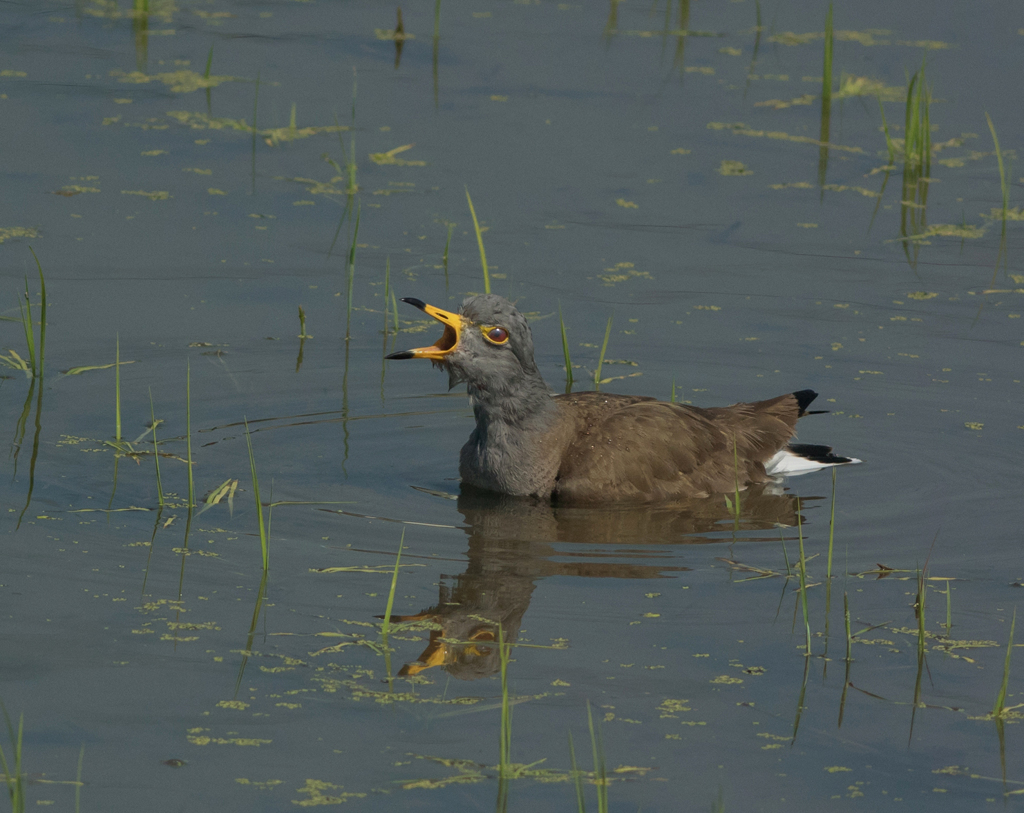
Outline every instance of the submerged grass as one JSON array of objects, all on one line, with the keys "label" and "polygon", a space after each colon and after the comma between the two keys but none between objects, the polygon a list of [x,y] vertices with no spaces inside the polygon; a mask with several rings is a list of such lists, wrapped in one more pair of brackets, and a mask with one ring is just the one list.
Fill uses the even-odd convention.
[{"label": "submerged grass", "polygon": [[924,175],[930,175],[931,140],[930,119],[930,110],[931,96],[925,73],[925,64],[910,79],[906,98],[905,123],[904,160],[908,165],[921,167]]},{"label": "submerged grass", "polygon": [[251,147],[251,182],[252,192],[255,193],[256,161],[256,148],[258,128],[257,122],[258,106],[258,101],[260,85],[260,72],[258,71],[255,83],[253,114],[253,121]]},{"label": "submerged grass", "polygon": [[501,687],[501,715],[499,735],[498,792],[496,808],[497,813],[506,813],[510,788],[509,781],[517,776],[517,767],[511,763],[512,711],[508,689],[508,667],[511,645],[505,642],[502,625],[498,623],[498,632],[499,658]]},{"label": "submerged grass", "polygon": [[350,323],[353,304],[353,292],[355,268],[355,259],[361,214],[361,203],[357,205],[352,241],[348,257],[347,267],[346,308],[346,325],[345,340],[347,343],[350,339]]},{"label": "submerged grass", "polygon": [[594,768],[594,781],[597,788],[598,813],[608,813],[608,781],[603,742],[600,729],[600,724],[595,725],[589,699],[587,703],[588,726],[591,740]]},{"label": "submerged grass", "polygon": [[473,222],[481,260],[485,290],[485,294],[491,294],[489,271],[482,234],[476,213],[467,187],[465,187],[467,200],[470,212]]},{"label": "submerged grass", "polygon": [[986,111],[985,117],[993,139],[995,153],[997,158],[1002,196],[1002,207],[1001,211],[1004,228],[1007,217],[1009,200],[1009,185],[1007,177],[1002,153],[994,125],[992,119]]},{"label": "submerged grass", "polygon": [[0,704],[5,720],[9,740],[11,747],[11,762],[8,761],[7,754],[0,745],[0,764],[3,768],[5,781],[11,802],[12,813],[24,813],[25,805],[24,776],[22,766],[22,749],[24,725],[24,714],[20,716],[16,732],[5,706]]},{"label": "submerged grass", "polygon": [[389,593],[382,625],[382,636],[386,638],[390,629],[390,621],[392,614],[399,572],[400,560],[404,544],[405,529],[403,528],[397,553]]},{"label": "submerged grass", "polygon": [[925,570],[918,571],[917,579],[918,587],[917,598],[918,642],[918,653],[920,657],[924,654],[926,647],[925,610],[926,600],[926,581]]},{"label": "submerged grass", "polygon": [[829,152],[831,105],[833,77],[833,10],[830,2],[826,18],[824,37],[823,70],[819,140],[822,145],[819,149],[818,176],[819,186],[823,195],[826,181]]},{"label": "submerged grass", "polygon": [[610,336],[612,324],[613,316],[610,316],[607,325],[594,377],[595,388],[599,389],[601,382],[601,372],[603,365]]},{"label": "submerged grass", "polygon": [[264,519],[258,479],[250,431],[246,419],[243,418],[250,464],[253,488],[258,520],[258,524],[261,547],[263,571],[267,572],[269,568],[269,532]]},{"label": "submerged grass", "polygon": [[891,167],[894,164],[896,151],[896,147],[891,136],[887,122],[881,97],[879,95],[878,101],[888,156],[888,163]]},{"label": "submerged grass", "polygon": [[47,315],[47,297],[44,276],[41,265],[31,245],[29,249],[36,263],[40,280],[40,324],[38,344],[38,356],[34,323],[32,317],[32,309],[27,277],[25,279],[24,302],[19,304],[20,320],[25,335],[27,360],[22,358],[14,349],[8,349],[9,355],[0,354],[0,362],[13,369],[24,372],[27,377],[35,379],[43,376],[44,369]]},{"label": "submerged grass", "polygon": [[828,8],[825,24],[824,39],[823,72],[822,95],[822,106],[829,106],[831,102],[833,78],[833,9],[831,1]]},{"label": "submerged grass", "polygon": [[118,443],[122,440],[121,405],[120,378],[120,370],[119,333],[116,338],[115,367],[115,438]]},{"label": "submerged grass", "polygon": [[802,528],[801,509],[801,502],[798,496],[796,504],[799,546],[799,576],[801,599],[801,604],[806,636],[806,655],[811,656],[811,635],[808,610],[807,595],[806,561]]},{"label": "submerged grass", "polygon": [[159,458],[159,449],[156,432],[157,424],[153,402],[151,387],[149,389],[149,396],[151,411],[151,421],[153,452],[155,467],[156,480],[158,492],[158,504],[161,509],[165,506],[164,493],[160,469]]},{"label": "submerged grass", "polygon": [[930,122],[931,93],[926,79],[925,64],[909,79],[906,99],[903,150],[903,174],[901,198],[901,220],[900,231],[905,255],[911,267],[915,267],[921,241],[907,239],[922,233],[926,227],[926,212],[928,192],[930,185],[930,167],[932,148]]},{"label": "submerged grass", "polygon": [[188,510],[190,514],[195,505],[195,495],[193,471],[192,442],[191,432],[190,383],[190,361],[187,365],[186,388],[186,429],[187,451],[188,483]]},{"label": "submerged grass", "polygon": [[578,813],[585,813],[585,802],[582,773],[579,769],[575,754],[574,744],[571,729],[568,732],[568,740],[570,756],[571,776],[574,786]]},{"label": "submerged grass", "polygon": [[1002,716],[1006,710],[1005,701],[1008,685],[1010,670],[1011,657],[1013,646],[1016,610],[1015,609],[1012,618],[1008,644],[1004,664],[1001,686],[992,711],[992,716],[998,718]]},{"label": "submerged grass", "polygon": [[448,273],[449,251],[452,236],[455,224],[453,223],[447,223],[447,234],[442,257],[446,286],[447,288],[448,280]]},{"label": "submerged grass", "polygon": [[559,318],[561,338],[566,374],[566,393],[570,392],[573,384],[573,377],[572,368],[565,324],[560,303],[559,304]]}]

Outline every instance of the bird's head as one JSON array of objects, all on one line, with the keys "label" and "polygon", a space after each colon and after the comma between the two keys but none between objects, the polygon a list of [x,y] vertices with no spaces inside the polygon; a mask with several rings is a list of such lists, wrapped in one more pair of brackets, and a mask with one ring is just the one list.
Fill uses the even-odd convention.
[{"label": "bird's head", "polygon": [[392,359],[423,358],[448,371],[450,388],[467,381],[471,388],[497,396],[514,393],[520,389],[524,380],[541,379],[535,363],[532,336],[526,320],[510,301],[498,295],[487,294],[465,298],[457,313],[445,311],[413,298],[406,298],[402,300],[420,309],[444,325],[444,333],[433,345],[392,353],[385,358]]}]

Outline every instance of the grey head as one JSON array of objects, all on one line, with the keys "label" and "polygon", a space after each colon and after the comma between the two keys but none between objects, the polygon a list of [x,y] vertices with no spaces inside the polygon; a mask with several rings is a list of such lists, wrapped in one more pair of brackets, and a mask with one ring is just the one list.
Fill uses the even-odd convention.
[{"label": "grey head", "polygon": [[443,335],[434,345],[390,354],[387,359],[426,358],[449,373],[449,388],[466,382],[471,395],[486,401],[496,401],[541,392],[547,397],[548,390],[535,363],[532,335],[527,321],[509,300],[494,294],[472,296],[464,300],[457,313],[447,312],[412,298],[403,299],[441,322],[445,327]]}]

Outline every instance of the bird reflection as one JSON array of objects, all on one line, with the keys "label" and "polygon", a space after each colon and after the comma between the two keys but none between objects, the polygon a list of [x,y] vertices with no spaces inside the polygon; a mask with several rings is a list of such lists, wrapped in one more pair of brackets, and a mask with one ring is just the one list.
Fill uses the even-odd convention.
[{"label": "bird reflection", "polygon": [[658,506],[611,505],[599,508],[566,506],[463,488],[456,505],[464,518],[468,539],[467,564],[463,574],[442,576],[438,601],[434,606],[414,615],[390,617],[392,622],[432,621],[429,643],[417,660],[402,667],[398,676],[414,676],[437,666],[461,680],[474,680],[499,671],[498,632],[499,624],[505,641],[514,644],[538,580],[550,576],[574,576],[596,578],[656,579],[691,568],[667,563],[675,558],[663,545],[723,543],[735,540],[740,531],[744,541],[758,540],[749,532],[797,526],[798,498],[772,482],[742,491],[739,516],[735,515],[734,504],[721,495]]}]

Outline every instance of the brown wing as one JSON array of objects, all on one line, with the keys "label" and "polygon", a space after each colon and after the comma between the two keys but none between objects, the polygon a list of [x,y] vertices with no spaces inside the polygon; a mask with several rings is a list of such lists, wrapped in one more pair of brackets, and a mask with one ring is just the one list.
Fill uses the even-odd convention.
[{"label": "brown wing", "polygon": [[789,442],[802,409],[797,397],[791,394],[766,401],[707,409],[646,399],[612,400],[615,396],[603,396],[607,402],[603,406],[595,400],[578,405],[580,422],[576,436],[563,457],[555,491],[557,499],[580,502],[619,501],[655,501],[728,492],[767,480],[764,463]]}]

